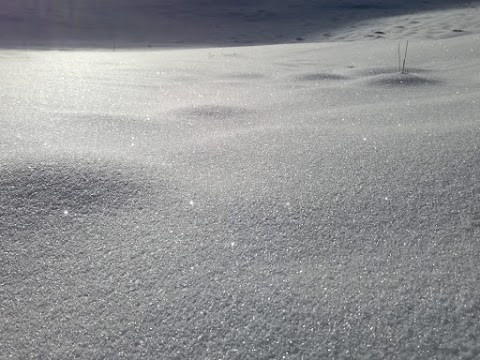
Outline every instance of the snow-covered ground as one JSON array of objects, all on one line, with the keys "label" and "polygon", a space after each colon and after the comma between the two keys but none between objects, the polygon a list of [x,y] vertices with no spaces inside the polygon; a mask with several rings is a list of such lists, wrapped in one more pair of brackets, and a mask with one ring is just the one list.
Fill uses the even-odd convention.
[{"label": "snow-covered ground", "polygon": [[[111,9],[106,1],[0,1],[0,29],[11,29],[0,36],[0,193],[0,359],[480,359],[480,24],[478,3],[385,1],[318,1],[316,7],[303,0],[289,3],[266,1],[163,1],[162,16],[171,20],[170,34],[160,32],[166,23],[152,21],[159,11],[153,0],[121,0]],[[398,43],[403,50],[408,38],[407,74],[398,74]],[[211,44],[251,43],[276,45],[212,48]],[[217,21],[220,30],[204,30]],[[116,30],[108,34],[108,18]],[[173,48],[177,42],[189,48]]]}]

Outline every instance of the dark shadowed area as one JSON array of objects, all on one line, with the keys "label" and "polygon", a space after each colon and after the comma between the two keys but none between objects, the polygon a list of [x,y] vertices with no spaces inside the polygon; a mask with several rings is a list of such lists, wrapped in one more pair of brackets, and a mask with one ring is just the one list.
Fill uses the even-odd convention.
[{"label": "dark shadowed area", "polygon": [[[117,0],[20,0],[16,1],[0,0],[0,46],[11,48],[37,47],[44,48],[98,47],[115,48],[119,47],[196,46],[220,46],[289,43],[309,40],[312,35],[325,41],[331,39],[336,29],[353,26],[358,22],[379,17],[408,14],[454,7],[466,7],[477,2],[476,0],[467,2],[453,0],[408,2],[396,0],[340,0],[335,2],[324,0],[315,1],[303,0],[286,1],[264,0],[253,1],[215,0]],[[381,35],[381,32],[371,36]]]}]

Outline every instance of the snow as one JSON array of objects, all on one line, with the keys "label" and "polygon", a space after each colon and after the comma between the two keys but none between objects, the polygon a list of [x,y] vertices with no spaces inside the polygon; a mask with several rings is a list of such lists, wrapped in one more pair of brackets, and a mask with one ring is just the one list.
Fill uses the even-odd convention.
[{"label": "snow", "polygon": [[[480,208],[479,163],[480,33],[477,3],[439,2],[433,4],[402,1],[347,1],[286,4],[282,2],[166,1],[156,5],[149,1],[121,1],[109,12],[109,1],[72,2],[71,16],[65,1],[0,2],[0,27],[13,30],[0,39],[0,285],[0,358],[101,359],[476,359],[480,357]],[[408,39],[407,74],[398,74],[397,44]],[[154,22],[152,13],[169,18],[171,23]],[[211,31],[212,18],[223,30]],[[249,43],[270,45],[232,47]],[[107,24],[117,30],[109,34]]]}]

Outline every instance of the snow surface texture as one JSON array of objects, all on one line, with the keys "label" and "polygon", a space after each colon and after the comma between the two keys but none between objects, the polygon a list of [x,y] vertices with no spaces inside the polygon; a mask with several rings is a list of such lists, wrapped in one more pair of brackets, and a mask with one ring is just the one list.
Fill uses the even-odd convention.
[{"label": "snow surface texture", "polygon": [[[330,28],[337,38],[352,41],[231,48],[44,51],[27,49],[0,50],[0,359],[480,359],[480,120],[480,28],[468,16],[479,12],[475,4],[450,9],[451,1],[408,16],[423,21],[415,26],[407,22],[408,2],[391,2],[390,17],[378,17],[390,2],[333,2],[333,13],[343,4],[345,12],[359,14],[358,28],[385,32],[384,38],[370,41],[349,26]],[[398,74],[397,41],[405,35],[409,38],[408,75]],[[3,18],[17,16],[20,2],[0,1]],[[40,27],[31,47],[46,46]],[[273,29],[283,17],[258,22]],[[197,9],[221,11],[205,0]],[[253,33],[257,22],[243,22],[242,28]],[[293,18],[289,38],[298,36],[291,31],[302,18]],[[199,45],[188,31],[177,34]],[[35,26],[24,28],[29,37]],[[241,1],[247,7],[260,2]],[[397,26],[402,32],[386,34]],[[101,46],[92,39],[91,47]]]}]

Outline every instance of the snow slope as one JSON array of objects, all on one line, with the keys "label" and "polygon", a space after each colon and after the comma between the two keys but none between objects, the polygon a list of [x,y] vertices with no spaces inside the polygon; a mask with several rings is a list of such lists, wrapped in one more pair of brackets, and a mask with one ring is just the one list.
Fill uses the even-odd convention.
[{"label": "snow slope", "polygon": [[[410,15],[426,22],[394,35],[389,29],[409,25],[403,12],[391,10],[393,16],[357,22],[358,29],[384,29],[383,39],[366,40],[361,30],[354,32],[349,26],[332,28],[344,42],[285,44],[267,46],[182,49],[105,49],[69,51],[20,49],[0,50],[0,314],[0,359],[46,358],[59,359],[474,359],[480,358],[480,246],[479,125],[480,79],[480,37],[476,23],[458,14],[466,11],[463,6]],[[397,44],[406,35],[410,39],[407,62],[408,75],[398,74]]]}]

